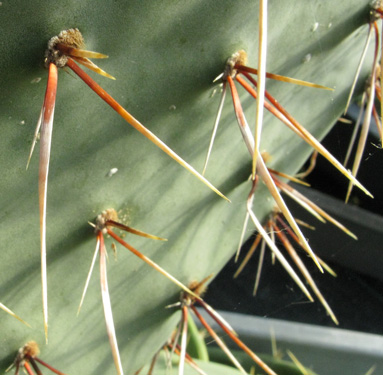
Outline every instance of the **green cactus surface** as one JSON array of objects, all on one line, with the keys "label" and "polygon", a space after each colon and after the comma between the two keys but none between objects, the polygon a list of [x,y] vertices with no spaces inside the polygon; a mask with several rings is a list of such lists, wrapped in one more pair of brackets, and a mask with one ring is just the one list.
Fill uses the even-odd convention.
[{"label": "green cactus surface", "polygon": [[[258,2],[253,0],[129,1],[72,1],[17,0],[0,2],[0,102],[1,224],[0,301],[29,323],[30,328],[0,310],[0,371],[4,372],[14,359],[18,349],[31,339],[40,343],[41,358],[67,374],[116,373],[106,331],[101,300],[98,264],[95,268],[81,312],[76,314],[96,243],[94,229],[89,225],[101,211],[114,207],[123,223],[168,239],[165,243],[127,234],[124,239],[160,265],[185,284],[218,272],[236,251],[246,211],[246,199],[251,187],[247,179],[251,171],[251,161],[237,126],[231,99],[227,97],[206,178],[230,199],[231,204],[219,197],[125,122],[72,73],[60,69],[53,133],[47,201],[47,251],[49,314],[49,344],[45,345],[41,295],[40,248],[38,193],[38,144],[27,171],[26,164],[44,96],[47,74],[44,68],[44,52],[48,40],[62,30],[77,27],[83,33],[87,49],[107,54],[109,59],[96,61],[98,65],[118,80],[112,81],[93,73],[88,73],[134,116],[195,168],[201,172],[220,97],[212,80],[223,71],[227,57],[239,49],[246,49],[250,66],[256,67],[258,48]],[[269,0],[267,71],[321,84],[334,88],[333,92],[267,80],[267,88],[298,120],[318,138],[323,137],[342,113],[367,33],[368,1],[336,2],[326,0]],[[167,339],[180,318],[178,308],[164,308],[179,299],[180,289],[119,245],[114,256],[111,239],[105,238],[109,254],[108,281],[116,331],[124,372],[130,374],[147,364]],[[261,146],[271,157],[269,166],[286,173],[296,173],[313,150],[282,124],[266,112]],[[262,221],[275,204],[264,186],[260,183],[256,193],[254,211]],[[256,104],[245,92],[239,92],[250,125],[254,126]],[[368,76],[368,61],[363,68],[360,83]],[[109,172],[114,168],[119,169],[113,176]],[[248,234],[255,228],[249,225]]]}]

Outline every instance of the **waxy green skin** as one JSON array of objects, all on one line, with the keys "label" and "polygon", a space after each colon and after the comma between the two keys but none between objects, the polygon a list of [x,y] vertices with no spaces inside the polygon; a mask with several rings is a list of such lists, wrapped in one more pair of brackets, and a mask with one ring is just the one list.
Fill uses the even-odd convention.
[{"label": "waxy green skin", "polygon": [[[219,93],[211,98],[214,78],[223,70],[226,59],[241,47],[249,52],[249,65],[255,66],[257,58],[258,3],[253,1],[191,1],[186,3],[139,1],[94,2],[2,1],[0,13],[2,32],[0,47],[0,114],[1,132],[0,143],[2,223],[1,227],[0,300],[33,326],[32,330],[0,310],[0,371],[4,371],[14,359],[17,349],[32,339],[41,344],[41,358],[67,374],[115,373],[103,318],[98,273],[93,276],[79,318],[76,313],[96,242],[93,228],[88,225],[102,210],[113,207],[134,227],[169,239],[166,243],[156,243],[128,235],[125,239],[186,284],[218,272],[236,250],[245,214],[245,203],[250,187],[246,180],[251,170],[251,162],[238,130],[231,102],[227,99],[206,177],[232,200],[231,205],[217,196],[122,120],[79,79],[60,71],[51,153],[47,218],[47,251],[49,310],[49,346],[44,345],[41,297],[37,178],[38,158],[35,154],[27,172],[25,166],[44,95],[47,73],[42,64],[47,40],[64,29],[79,27],[89,49],[108,54],[111,58],[99,62],[100,67],[116,77],[114,82],[89,73],[132,114],[198,170],[202,169],[219,100]],[[334,93],[268,81],[267,88],[291,113],[317,137],[323,137],[342,112],[367,32],[368,1],[352,0],[347,5],[326,1],[281,1],[269,1],[268,71],[314,82],[336,88]],[[175,311],[164,307],[179,299],[179,289],[119,246],[117,260],[109,255],[108,280],[121,358],[125,373],[131,373],[147,362],[168,337],[179,318]],[[272,156],[270,167],[293,174],[310,154],[310,149],[281,124],[266,113],[261,148]],[[264,187],[260,184],[255,201],[255,211],[261,220],[274,206]],[[255,102],[241,91],[241,96],[249,124],[254,124]],[[367,61],[358,88],[359,93],[370,68]],[[106,177],[112,168],[119,168],[114,176]]]}]

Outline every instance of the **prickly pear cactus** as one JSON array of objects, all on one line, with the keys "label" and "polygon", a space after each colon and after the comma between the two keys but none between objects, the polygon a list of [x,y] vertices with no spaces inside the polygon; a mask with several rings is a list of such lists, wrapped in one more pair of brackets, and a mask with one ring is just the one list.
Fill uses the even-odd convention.
[{"label": "prickly pear cactus", "polygon": [[[218,134],[206,177],[230,199],[231,203],[220,198],[120,118],[77,77],[60,70],[53,134],[47,204],[47,250],[49,313],[49,344],[45,345],[42,315],[40,270],[40,246],[37,181],[39,156],[35,154],[27,172],[25,167],[44,95],[47,73],[43,66],[46,42],[62,30],[74,27],[80,28],[89,49],[108,54],[111,58],[98,62],[100,66],[118,79],[113,82],[94,74],[94,78],[132,114],[198,170],[202,168],[218,104],[218,95],[212,96],[214,78],[223,70],[226,59],[236,50],[245,49],[249,56],[249,65],[256,67],[258,18],[258,2],[254,1],[136,1],[90,2],[21,0],[0,2],[1,41],[0,46],[0,118],[2,133],[0,143],[2,223],[1,227],[0,300],[30,324],[31,329],[0,310],[0,372],[12,363],[18,349],[29,340],[39,341],[43,359],[68,374],[115,373],[103,316],[98,273],[94,272],[81,313],[76,314],[96,242],[94,230],[89,224],[104,209],[115,208],[124,222],[142,230],[169,239],[161,243],[130,235],[124,239],[155,261],[185,284],[219,271],[236,250],[245,214],[245,203],[250,186],[247,180],[252,165],[236,125],[231,101],[226,101]],[[317,137],[322,137],[342,112],[365,37],[368,9],[366,1],[354,0],[347,3],[328,1],[276,1],[269,1],[269,19],[267,71],[334,87],[334,93],[269,81],[266,86],[288,110]],[[105,240],[109,250],[108,280],[115,325],[124,371],[131,373],[147,363],[168,337],[179,318],[178,310],[164,308],[178,300],[180,289],[120,246],[113,256],[110,239]],[[270,167],[293,174],[311,153],[310,148],[270,115],[266,113],[261,147],[271,155]],[[261,184],[257,190],[254,209],[261,220],[275,204]],[[254,124],[255,102],[242,91],[241,98],[250,124]]]}]

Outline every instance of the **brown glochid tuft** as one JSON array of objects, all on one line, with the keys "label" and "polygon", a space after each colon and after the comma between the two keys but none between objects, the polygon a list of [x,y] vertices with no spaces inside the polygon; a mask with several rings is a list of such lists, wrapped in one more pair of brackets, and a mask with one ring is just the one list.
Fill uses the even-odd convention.
[{"label": "brown glochid tuft", "polygon": [[50,63],[54,63],[58,68],[62,68],[66,65],[69,57],[62,53],[57,47],[58,44],[63,44],[69,47],[80,48],[84,48],[84,40],[82,35],[78,28],[73,28],[71,29],[61,31],[58,35],[51,38],[48,43],[48,47],[45,53],[45,62],[46,68]]}]

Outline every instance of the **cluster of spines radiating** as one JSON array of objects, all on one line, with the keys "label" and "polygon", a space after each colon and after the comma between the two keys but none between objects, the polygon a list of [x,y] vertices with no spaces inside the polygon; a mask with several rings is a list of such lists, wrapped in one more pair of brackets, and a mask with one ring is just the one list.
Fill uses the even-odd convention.
[{"label": "cluster of spines radiating", "polygon": [[[269,111],[331,163],[351,181],[347,197],[355,184],[367,194],[371,195],[355,178],[360,161],[356,158],[352,173],[345,168],[301,125],[265,89],[265,77],[310,87],[329,89],[326,87],[265,72],[265,62],[260,55],[259,71],[246,66],[246,52],[238,51],[229,58],[224,71],[219,78],[223,80],[223,91],[213,133],[202,174],[199,173],[131,115],[82,70],[75,62],[79,63],[105,77],[115,79],[92,62],[89,58],[106,58],[106,55],[83,49],[84,43],[79,29],[70,29],[64,31],[49,41],[45,62],[49,71],[47,88],[28,161],[28,165],[40,132],[39,191],[42,286],[44,325],[46,340],[48,340],[48,313],[46,251],[46,223],[48,178],[53,122],[58,76],[58,68],[66,66],[70,68],[94,91],[131,125],[220,196],[229,200],[204,177],[220,118],[228,85],[232,97],[235,113],[242,136],[253,162],[250,192],[246,204],[246,215],[243,236],[250,218],[259,232],[255,242],[267,244],[308,298],[312,300],[310,293],[275,244],[269,233],[274,231],[318,298],[322,303],[333,320],[337,322],[334,314],[296,253],[285,232],[312,257],[320,270],[328,268],[326,264],[315,255],[283,200],[280,191],[288,195],[310,211],[320,220],[331,222],[351,236],[356,237],[342,225],[297,191],[278,178],[288,176],[268,168],[259,149],[263,107]],[[226,346],[194,307],[195,303],[199,304],[233,340],[269,374],[276,374],[238,339],[232,329],[213,308],[206,304],[195,289],[184,285],[113,232],[112,227],[159,241],[164,239],[129,227],[119,222],[114,210],[109,210],[99,215],[94,225],[96,233],[97,243],[90,271],[87,278],[79,309],[83,302],[93,267],[98,253],[100,257],[100,276],[102,297],[106,326],[114,360],[118,373],[123,373],[114,324],[107,282],[106,261],[106,250],[104,239],[106,233],[134,254],[168,278],[183,290],[179,304],[182,312],[182,318],[175,338],[181,337],[181,344],[176,340],[169,343],[172,350],[180,355],[180,367],[186,363],[197,366],[186,354],[187,317],[190,309],[242,373],[246,373]],[[373,115],[378,122],[377,112],[373,105],[375,92],[381,101],[380,83],[377,77],[381,75],[383,70],[377,63],[378,59],[379,31],[376,23],[383,13],[381,1],[374,1],[368,41],[375,30],[376,45],[372,73],[369,83],[370,89],[363,99],[367,104],[366,116],[363,123],[363,128]],[[276,202],[277,208],[265,225],[260,224],[253,210],[254,195],[259,177],[264,182]],[[62,373],[39,359],[36,347],[30,342],[21,348],[15,362],[16,374],[22,366],[28,374],[41,373],[37,363],[41,364],[57,374]],[[257,123],[254,137],[245,117],[234,82],[239,83],[249,94],[257,100]],[[0,308],[26,323],[5,306],[0,303]],[[259,73],[264,79],[255,80],[252,75]],[[364,134],[362,129],[361,144]],[[381,123],[379,127],[382,136]]]}]

